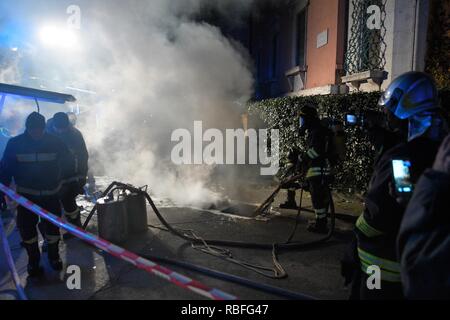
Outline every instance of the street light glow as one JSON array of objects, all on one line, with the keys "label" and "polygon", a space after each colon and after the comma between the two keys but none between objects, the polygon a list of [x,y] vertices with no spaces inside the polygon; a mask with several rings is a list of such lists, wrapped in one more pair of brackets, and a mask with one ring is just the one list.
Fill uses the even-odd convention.
[{"label": "street light glow", "polygon": [[55,26],[44,26],[40,31],[39,36],[42,43],[47,46],[52,47],[56,47],[67,48],[67,49],[75,47],[78,41],[76,34],[71,30],[67,28],[59,28]]}]

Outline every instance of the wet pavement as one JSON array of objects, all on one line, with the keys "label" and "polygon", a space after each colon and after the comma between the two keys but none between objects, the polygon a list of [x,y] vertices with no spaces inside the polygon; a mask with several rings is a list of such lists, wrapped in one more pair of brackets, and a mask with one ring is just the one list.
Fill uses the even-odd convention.
[{"label": "wet pavement", "polygon": [[[196,250],[186,241],[162,229],[162,224],[148,206],[148,223],[152,226],[144,234],[133,234],[122,246],[138,254],[151,255],[183,261],[250,279],[254,281],[275,286],[322,299],[346,299],[349,293],[348,289],[343,287],[343,280],[340,274],[340,260],[346,250],[351,234],[352,222],[338,220],[335,233],[331,240],[324,245],[307,250],[278,251],[278,259],[288,275],[286,279],[274,279],[263,276],[241,266]],[[51,271],[44,253],[42,261],[46,272],[45,278],[37,280],[27,279],[26,266],[26,254],[20,246],[18,231],[14,229],[9,239],[15,261],[25,287],[26,293],[30,299],[64,299],[203,299],[201,296],[176,286],[164,280],[149,274],[92,247],[77,239],[73,239],[61,242],[61,255],[66,267],[72,265],[80,266],[81,272],[81,290],[69,290],[66,283],[70,273]],[[285,243],[295,225],[296,211],[277,209],[277,204],[284,199],[284,194],[279,195],[269,216],[263,218],[253,215],[253,208],[269,194],[274,186],[273,183],[246,188],[253,194],[247,197],[242,191],[239,198],[231,194],[231,201],[222,205],[229,213],[220,212],[220,206],[213,210],[191,207],[178,207],[165,200],[155,200],[162,214],[172,226],[178,229],[195,230],[196,235],[205,239],[214,239],[261,243]],[[241,299],[278,299],[277,296],[259,292],[236,284],[229,283],[170,265],[165,266],[200,281],[208,286],[217,288],[234,295]],[[273,267],[271,250],[236,248],[228,248],[235,259],[256,265]],[[14,288],[2,252],[0,256],[0,299],[15,299]],[[307,212],[301,212],[297,230],[293,241],[306,242],[320,238],[320,235],[311,234],[306,231],[307,221],[314,216]],[[336,195],[335,200],[337,212],[356,216],[359,212],[361,204]],[[80,199],[85,208],[83,220],[92,205],[87,201]],[[97,228],[95,216],[87,230],[96,233]],[[310,208],[309,196],[304,194],[304,207]],[[13,217],[10,213],[5,219],[7,226],[12,222]]]}]

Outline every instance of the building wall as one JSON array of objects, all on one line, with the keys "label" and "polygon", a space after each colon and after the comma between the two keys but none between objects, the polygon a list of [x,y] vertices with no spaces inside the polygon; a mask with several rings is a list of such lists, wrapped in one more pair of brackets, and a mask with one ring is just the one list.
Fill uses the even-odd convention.
[{"label": "building wall", "polygon": [[[258,91],[263,92],[263,96],[281,96],[291,94],[302,94],[311,90],[311,94],[323,92],[313,90],[317,88],[327,87],[324,93],[329,93],[329,87],[339,84],[340,80],[339,75],[343,70],[346,29],[346,0],[297,0],[275,10],[262,13],[253,17],[250,29],[252,41],[250,47],[255,67],[255,73],[259,86]],[[307,10],[307,25],[305,66],[297,66],[297,39],[298,35],[297,20],[298,14],[305,9]],[[292,83],[292,78],[288,79],[286,73],[297,67],[306,68],[306,74],[302,73],[302,78],[299,85]],[[317,48],[318,35],[325,31],[328,35],[328,41],[324,46]],[[273,59],[275,51],[277,55],[275,70],[273,70]],[[276,47],[274,51],[274,38],[278,34]]]},{"label": "building wall", "polygon": [[393,32],[388,32],[389,30],[393,30],[394,28],[395,14],[395,10],[396,0],[386,0],[386,16],[385,25],[387,30],[385,39],[386,45],[386,63],[385,70],[388,71],[388,76],[387,80],[383,82],[382,88],[386,88],[387,84],[392,81],[392,72],[389,71],[392,70],[392,64],[393,62],[391,58],[389,58],[393,56],[393,47],[394,41]]},{"label": "building wall", "polygon": [[425,67],[426,41],[428,24],[429,4],[429,0],[395,0],[395,15],[393,35],[393,47],[392,66],[391,73],[394,78],[403,73],[409,71],[423,71]]},{"label": "building wall", "polygon": [[[342,83],[342,76],[344,76],[345,54],[351,34],[352,0],[293,0],[272,10],[271,8],[251,18],[250,49],[255,66],[255,74],[257,78],[259,98],[264,98],[288,95],[306,95],[340,93],[347,91]],[[386,46],[384,69],[389,76],[382,84],[381,89],[385,89],[394,78],[403,73],[412,70],[423,71],[425,66],[426,49],[429,9],[429,0],[386,0],[385,15],[385,23],[386,32],[384,39]],[[306,66],[297,66],[297,15],[306,8],[307,12]],[[370,80],[366,83],[363,79],[358,90],[365,91],[380,90],[378,83]],[[325,45],[318,47],[318,36],[326,32],[328,38]],[[355,90],[354,82],[347,82],[350,89]],[[363,19],[369,19],[369,14]]]},{"label": "building wall", "polygon": [[387,44],[385,69],[388,73],[388,79],[382,84],[382,89],[385,89],[391,81],[404,72],[413,71],[424,71],[427,42],[428,19],[429,13],[429,0],[387,0],[386,5],[386,28],[387,30],[385,40]]},{"label": "building wall", "polygon": [[[413,71],[424,71],[427,45],[427,37],[429,10],[429,0],[387,0],[385,8],[386,12],[386,17],[385,21],[386,33],[384,39],[386,46],[386,54],[385,52],[386,64],[384,69],[388,74],[387,78],[382,84],[381,89],[385,90],[392,80],[404,72]],[[378,86],[369,84],[361,84],[360,91],[370,91],[379,90]],[[348,31],[349,38],[352,22],[350,18]],[[350,0],[350,17],[353,8]]]},{"label": "building wall", "polygon": [[[337,72],[343,68],[344,58],[345,20],[345,1],[341,0],[311,0],[308,10],[307,65],[308,68],[306,89],[336,84],[340,81],[337,78]],[[317,48],[317,37],[323,32],[328,33],[328,43],[324,46]]]},{"label": "building wall", "polygon": [[[255,13],[251,20],[251,25],[250,30],[252,39],[250,48],[255,68],[255,75],[258,85],[257,92],[262,98],[282,95],[289,87],[287,82],[284,78],[284,71],[291,67],[292,55],[291,51],[292,47],[291,38],[292,38],[293,26],[291,20],[291,14],[287,8],[282,8],[279,10],[269,10]],[[276,63],[274,65],[274,54],[275,50],[277,55]],[[277,36],[276,48],[274,46],[274,37]]]}]

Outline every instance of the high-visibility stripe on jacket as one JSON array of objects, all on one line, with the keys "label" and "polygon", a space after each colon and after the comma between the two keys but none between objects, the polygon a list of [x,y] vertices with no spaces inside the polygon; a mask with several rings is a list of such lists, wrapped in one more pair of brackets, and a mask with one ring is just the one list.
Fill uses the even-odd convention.
[{"label": "high-visibility stripe on jacket", "polygon": [[34,162],[43,162],[54,161],[58,158],[56,153],[30,153],[28,154],[17,154],[17,161],[20,162],[25,162],[29,163]]},{"label": "high-visibility stripe on jacket", "polygon": [[32,238],[27,240],[23,240],[24,245],[25,244],[29,244],[30,245],[38,242],[39,238],[38,240],[38,237],[34,237]]},{"label": "high-visibility stripe on jacket", "polygon": [[308,134],[306,138],[306,166],[303,168],[307,169],[306,178],[310,178],[320,176],[331,176],[331,170],[330,163],[328,157],[327,151],[329,142],[329,130],[325,127],[319,122],[315,122],[317,123],[312,124],[312,128],[308,130]]},{"label": "high-visibility stripe on jacket", "polygon": [[383,234],[383,232],[378,230],[370,225],[371,224],[368,224],[364,217],[364,215],[361,215],[358,219],[356,223],[356,228],[357,228],[366,236],[370,238],[378,236]]},{"label": "high-visibility stripe on jacket", "polygon": [[310,148],[307,152],[307,154],[311,159],[315,159],[319,157],[319,155],[315,150],[314,148]]},{"label": "high-visibility stripe on jacket", "polygon": [[374,265],[380,267],[382,280],[401,285],[400,266],[397,251],[397,237],[405,208],[400,205],[390,190],[393,179],[392,164],[392,159],[410,159],[412,164],[411,169],[411,182],[415,182],[427,167],[432,166],[439,144],[426,138],[421,137],[395,147],[386,152],[376,164],[366,197],[364,213],[358,218],[355,229],[357,240],[357,254],[359,258],[362,270],[367,273],[367,267]]},{"label": "high-visibility stripe on jacket", "polygon": [[315,209],[314,212],[315,210],[316,219],[320,219],[328,217],[327,216],[328,209],[327,208],[324,208],[320,209]]},{"label": "high-visibility stripe on jacket", "polygon": [[395,273],[400,273],[400,264],[396,261],[381,258],[371,254],[365,251],[360,248],[358,248],[358,254],[361,260],[370,265],[376,265],[385,270]]},{"label": "high-visibility stripe on jacket", "polygon": [[331,171],[330,167],[312,167],[308,169],[307,173],[306,178],[310,178],[318,176],[329,176],[331,175]]},{"label": "high-visibility stripe on jacket", "polygon": [[374,266],[380,268],[381,281],[400,283],[401,281],[400,264],[396,262],[380,258],[369,254],[358,248],[358,252],[361,264],[361,270],[369,276],[373,274],[369,271],[369,267]]},{"label": "high-visibility stripe on jacket", "polygon": [[[366,220],[363,213],[358,219],[356,223],[356,229],[358,237],[358,245],[357,249],[362,271],[370,276],[372,274],[367,270],[371,266],[375,266],[380,268],[382,281],[395,282],[401,282],[400,269],[400,265],[390,253],[392,252],[391,248],[387,248],[387,250],[378,247],[377,245],[373,246],[370,244],[378,242],[378,238],[382,237],[385,233],[370,225]],[[387,243],[382,241],[379,243]]]},{"label": "high-visibility stripe on jacket", "polygon": [[20,185],[16,186],[16,190],[19,194],[23,194],[40,197],[52,196],[56,195],[60,192],[62,184],[59,184],[57,187],[51,190],[42,190],[26,188],[21,186]]}]

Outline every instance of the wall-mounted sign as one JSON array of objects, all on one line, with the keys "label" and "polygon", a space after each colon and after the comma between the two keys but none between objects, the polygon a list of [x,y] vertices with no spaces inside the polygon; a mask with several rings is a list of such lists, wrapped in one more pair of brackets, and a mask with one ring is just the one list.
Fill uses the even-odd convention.
[{"label": "wall-mounted sign", "polygon": [[328,44],[328,29],[326,29],[326,30],[318,34],[317,39],[317,48],[320,48]]}]

